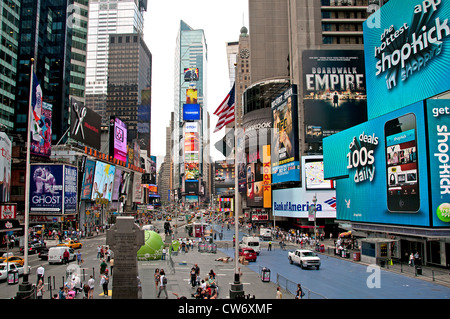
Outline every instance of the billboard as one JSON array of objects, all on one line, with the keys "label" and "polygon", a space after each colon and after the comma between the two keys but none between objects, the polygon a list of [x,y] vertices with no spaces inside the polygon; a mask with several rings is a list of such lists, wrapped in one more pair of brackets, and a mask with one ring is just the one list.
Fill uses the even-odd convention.
[{"label": "billboard", "polygon": [[215,187],[218,188],[227,188],[232,187],[233,189],[235,185],[234,164],[227,164],[225,160],[224,162],[215,162]]},{"label": "billboard", "polygon": [[200,120],[201,118],[200,104],[183,104],[183,121],[191,121]]},{"label": "billboard", "polygon": [[114,157],[115,159],[126,162],[127,160],[127,128],[124,122],[122,122],[119,118],[112,116],[110,119],[110,130],[109,155]]},{"label": "billboard", "polygon": [[113,201],[117,201],[119,199],[120,195],[120,189],[123,183],[123,177],[124,173],[123,170],[117,167],[116,167],[114,175],[114,181],[112,194],[111,198]]},{"label": "billboard", "polygon": [[273,128],[272,133],[271,152],[272,174],[272,183],[277,183],[293,181],[300,181],[300,175],[298,141],[298,109],[297,86],[292,84],[285,92],[271,102]]},{"label": "billboard", "polygon": [[313,206],[313,197],[315,194],[317,199],[316,206],[316,218],[336,218],[336,193],[333,191],[309,192],[304,188],[288,188],[284,189],[273,190],[272,196],[273,200],[273,215],[277,216],[295,218],[308,218],[309,209],[312,204]]},{"label": "billboard", "polygon": [[87,107],[82,103],[74,99],[70,102],[72,103],[70,131],[70,138],[83,144],[99,150],[101,142],[101,134],[100,130],[101,124],[101,116],[97,113],[91,109]]},{"label": "billboard", "polygon": [[184,80],[188,82],[197,81],[199,80],[199,69],[197,68],[184,68]]},{"label": "billboard", "polygon": [[[324,139],[324,158],[325,178],[344,177],[336,180],[337,198],[337,219],[358,222],[420,226],[448,226],[449,224],[437,218],[430,218],[429,185],[434,185],[438,188],[439,180],[435,178],[429,181],[429,176],[428,167],[429,159],[431,164],[440,158],[438,154],[435,159],[428,155],[426,137],[427,133],[425,115],[424,102],[419,102],[379,117]],[[437,119],[433,118],[429,121],[436,124],[432,130],[437,144],[445,136],[436,135],[438,127]],[[431,149],[430,153],[435,153],[440,148],[435,143],[435,150]]]},{"label": "billboard", "polygon": [[197,89],[189,88],[190,89],[186,89],[186,104],[197,104],[198,102],[198,93]]},{"label": "billboard", "polygon": [[40,114],[36,114],[33,110],[34,115],[36,116],[32,116],[31,127],[31,137],[30,154],[47,157],[51,155],[52,129],[52,104],[42,102],[42,109]]},{"label": "billboard", "polygon": [[69,166],[65,165],[64,168],[64,214],[75,214],[77,211],[77,204],[78,200],[77,193],[77,175],[78,171],[76,167]]},{"label": "billboard", "polygon": [[83,200],[91,200],[91,195],[93,186],[95,170],[96,162],[91,160],[86,160],[85,168],[82,185],[80,199]]},{"label": "billboard", "polygon": [[303,93],[305,133],[305,142],[310,143],[322,142],[322,138],[361,123],[367,120],[367,105],[363,50],[305,50],[302,57],[303,71]]},{"label": "billboard", "polygon": [[450,0],[432,0],[428,1],[412,0],[404,0],[402,1],[390,1],[372,15],[363,23],[365,60],[367,80],[368,108],[368,114],[369,120],[443,92],[450,89],[450,84],[447,71],[450,67],[449,51],[450,47],[450,29],[447,24],[450,13]]},{"label": "billboard", "polygon": [[11,141],[8,136],[4,132],[0,132],[0,148],[1,152],[0,161],[0,202],[9,202],[10,198],[11,186],[11,159],[12,145]]},{"label": "billboard", "polygon": [[92,192],[91,196],[91,200],[95,201],[97,199],[105,199],[109,201],[113,200],[112,199],[112,194],[114,181],[115,171],[115,166],[110,164],[105,163],[97,160],[96,165],[94,179]]},{"label": "billboard", "polygon": [[449,150],[450,140],[450,100],[441,100],[431,99],[427,101],[427,109],[428,131],[430,154],[429,158],[430,176],[436,177],[430,180],[431,196],[431,209],[433,225],[450,225],[450,168],[449,164],[450,160]]},{"label": "billboard", "polygon": [[0,219],[16,219],[17,211],[17,209],[16,204],[0,204]]},{"label": "billboard", "polygon": [[31,164],[30,171],[30,213],[48,213],[65,214],[76,213],[77,209],[77,168],[66,165],[44,164]]}]

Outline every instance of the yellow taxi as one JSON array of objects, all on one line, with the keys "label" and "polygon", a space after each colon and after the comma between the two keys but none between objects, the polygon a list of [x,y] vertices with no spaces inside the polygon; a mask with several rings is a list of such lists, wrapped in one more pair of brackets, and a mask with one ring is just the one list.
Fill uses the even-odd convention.
[{"label": "yellow taxi", "polygon": [[67,240],[59,244],[56,245],[59,246],[65,246],[74,249],[78,249],[82,248],[82,245],[79,241],[75,240]]},{"label": "yellow taxi", "polygon": [[17,256],[11,256],[7,257],[1,257],[0,259],[0,263],[14,263],[18,264],[22,266],[24,265],[24,258]]}]

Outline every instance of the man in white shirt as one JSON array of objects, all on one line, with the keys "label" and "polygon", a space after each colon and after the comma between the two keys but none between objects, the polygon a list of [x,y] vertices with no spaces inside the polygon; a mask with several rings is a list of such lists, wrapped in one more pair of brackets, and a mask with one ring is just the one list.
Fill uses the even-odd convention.
[{"label": "man in white shirt", "polygon": [[37,283],[39,283],[39,280],[43,280],[41,281],[44,282],[44,276],[45,270],[42,264],[37,268],[36,272],[37,276]]},{"label": "man in white shirt", "polygon": [[88,284],[90,289],[88,293],[88,299],[93,299],[93,295],[95,284],[95,280],[91,274],[89,281],[88,279]]}]

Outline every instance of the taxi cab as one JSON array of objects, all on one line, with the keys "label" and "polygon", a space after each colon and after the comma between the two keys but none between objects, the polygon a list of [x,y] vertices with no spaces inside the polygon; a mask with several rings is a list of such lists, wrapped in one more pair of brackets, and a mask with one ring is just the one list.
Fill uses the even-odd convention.
[{"label": "taxi cab", "polygon": [[82,244],[79,241],[75,240],[67,240],[59,244],[56,245],[59,246],[66,246],[73,249],[78,249],[82,248]]},{"label": "taxi cab", "polygon": [[0,259],[0,263],[14,263],[18,264],[22,266],[24,265],[24,258],[17,256],[10,256],[6,258],[5,257],[1,257]]}]

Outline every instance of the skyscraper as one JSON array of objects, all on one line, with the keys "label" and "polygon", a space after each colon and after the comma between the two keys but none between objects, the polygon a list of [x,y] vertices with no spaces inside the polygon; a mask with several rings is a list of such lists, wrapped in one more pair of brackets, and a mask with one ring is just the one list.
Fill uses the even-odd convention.
[{"label": "skyscraper", "polygon": [[94,110],[102,116],[102,122],[105,126],[108,120],[106,113],[106,102],[108,75],[108,62],[109,38],[110,34],[142,33],[143,29],[143,12],[147,10],[147,0],[89,0],[89,18],[86,69],[86,105]]},{"label": "skyscraper", "polygon": [[110,35],[108,70],[106,114],[107,118],[111,116],[119,117],[127,126],[128,134],[127,133],[128,141],[138,140],[141,147],[146,149],[149,156],[150,148],[150,122],[151,100],[151,68],[152,56],[141,34],[133,33]]},{"label": "skyscraper", "polygon": [[19,38],[20,4],[19,0],[7,0],[0,3],[0,25],[2,25],[0,32],[0,74],[2,75],[0,78],[0,127],[5,127],[12,129],[14,125],[14,109],[16,85],[16,73]]},{"label": "skyscraper", "polygon": [[[174,166],[173,177],[173,186],[179,198],[192,203],[198,203],[202,196],[207,196],[206,191],[209,187],[209,130],[209,118],[207,110],[206,91],[207,46],[204,31],[200,29],[194,29],[181,20],[176,43],[174,75],[174,126],[173,137],[174,141],[173,156]],[[186,195],[186,185],[192,186],[192,195],[180,196],[182,194]],[[188,113],[194,116],[187,118]],[[185,124],[191,124],[188,128]]]}]

